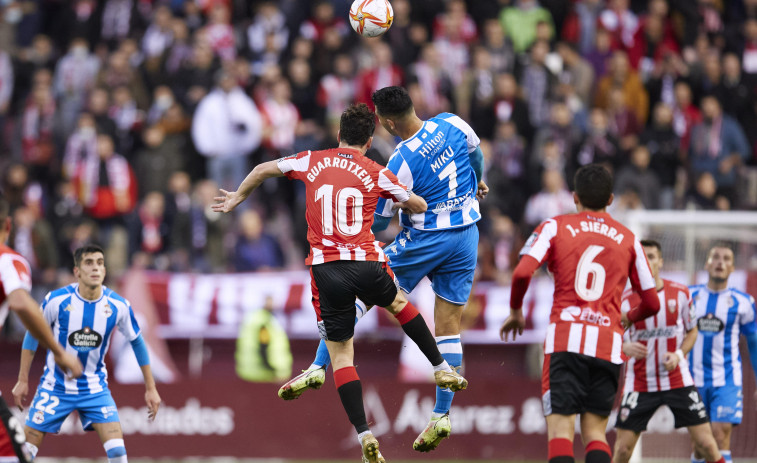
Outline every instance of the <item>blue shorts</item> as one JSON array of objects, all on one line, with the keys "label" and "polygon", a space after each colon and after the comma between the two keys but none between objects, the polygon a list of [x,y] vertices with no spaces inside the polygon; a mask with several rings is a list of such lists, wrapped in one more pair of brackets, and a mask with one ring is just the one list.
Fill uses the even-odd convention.
[{"label": "blue shorts", "polygon": [[471,291],[477,260],[479,233],[476,223],[464,227],[442,230],[419,230],[406,227],[384,251],[390,260],[390,266],[404,291],[410,293],[424,277],[428,277],[437,296],[454,304],[463,305],[467,302]]},{"label": "blue shorts", "polygon": [[83,429],[91,432],[93,423],[119,422],[119,417],[116,405],[108,388],[100,393],[82,395],[62,394],[45,390],[38,388],[30,407],[25,424],[31,428],[45,433],[58,433],[66,417],[74,410],[78,411]]},{"label": "blue shorts", "polygon": [[736,424],[740,424],[743,416],[743,394],[741,386],[727,385],[718,387],[706,387],[698,388],[706,409],[712,422],[722,422]]}]

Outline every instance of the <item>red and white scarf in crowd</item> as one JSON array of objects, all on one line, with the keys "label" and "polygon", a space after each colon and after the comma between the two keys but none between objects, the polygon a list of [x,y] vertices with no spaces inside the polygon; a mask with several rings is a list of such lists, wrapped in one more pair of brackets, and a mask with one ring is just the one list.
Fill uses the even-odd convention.
[{"label": "red and white scarf in crowd", "polygon": [[[93,157],[88,157],[80,164],[78,177],[79,181],[79,198],[81,203],[86,207],[92,207],[96,204],[98,196],[97,191],[100,184],[100,159],[98,155]],[[128,163],[122,156],[115,154],[105,161],[109,187],[116,192],[126,193],[129,189],[131,180]]]}]

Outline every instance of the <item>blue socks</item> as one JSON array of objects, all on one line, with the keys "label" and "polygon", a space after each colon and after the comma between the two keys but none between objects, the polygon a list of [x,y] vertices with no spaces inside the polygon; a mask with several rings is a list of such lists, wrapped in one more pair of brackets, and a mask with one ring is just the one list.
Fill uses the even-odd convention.
[{"label": "blue socks", "polygon": [[[458,371],[462,364],[462,345],[460,339],[460,335],[452,336],[439,336],[435,337],[438,348],[444,358],[453,369]],[[450,412],[452,400],[455,393],[448,389],[442,389],[437,386],[436,391],[436,401],[432,417],[438,417]]]},{"label": "blue socks", "polygon": [[729,450],[721,450],[720,452],[726,463],[732,463],[733,459],[732,461],[731,451]]},{"label": "blue socks", "polygon": [[108,458],[108,463],[127,463],[127,457],[123,439],[110,439],[103,444],[105,450]]}]

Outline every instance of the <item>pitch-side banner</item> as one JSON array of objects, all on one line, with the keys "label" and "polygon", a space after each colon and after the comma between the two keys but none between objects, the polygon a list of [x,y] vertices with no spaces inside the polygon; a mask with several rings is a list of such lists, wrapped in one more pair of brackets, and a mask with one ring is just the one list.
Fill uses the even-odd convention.
[{"label": "pitch-side banner", "polygon": [[[206,338],[234,338],[246,312],[259,309],[267,295],[273,298],[279,320],[292,338],[317,338],[316,318],[311,302],[310,275],[306,270],[289,272],[233,274],[184,274],[147,272],[143,289],[132,285],[131,294],[124,295],[131,299],[144,297],[145,293],[151,296],[160,321],[158,335],[168,338],[201,337]],[[499,343],[499,328],[509,313],[510,287],[486,283],[474,285],[473,295],[464,312],[463,323],[465,328],[463,341],[467,343]],[[522,343],[542,342],[552,304],[553,280],[547,276],[537,276],[532,281],[524,301],[524,312],[527,322],[526,332],[516,340]],[[373,309],[357,324],[356,333],[380,331],[382,335],[399,337],[401,333],[393,319],[382,310]],[[410,296],[429,324],[433,323],[433,309],[435,296],[427,279],[423,280]],[[730,283],[740,289],[747,289],[747,273],[738,271],[730,277]],[[677,281],[686,282],[687,278],[683,272],[672,272],[664,276]],[[706,281],[706,275],[700,274],[697,281]]]},{"label": "pitch-side banner", "polygon": [[[284,402],[276,397],[278,384],[247,383],[230,377],[183,381],[175,384],[161,384],[158,389],[164,402],[154,422],[148,422],[144,399],[144,386],[111,384],[125,438],[126,447],[130,458],[171,458],[228,456],[254,458],[340,460],[344,459],[359,460],[360,450],[354,430],[348,421],[331,379],[319,391],[309,391],[296,401]],[[426,424],[434,404],[434,386],[429,383],[398,383],[391,379],[364,379],[364,402],[370,426],[380,442],[382,452],[387,459],[456,460],[546,460],[546,424],[542,415],[539,382],[508,373],[504,367],[494,367],[474,375],[468,390],[456,394],[451,413],[453,435],[432,454],[422,455],[412,450],[412,442]],[[38,456],[57,460],[65,457],[104,458],[104,451],[96,436],[82,431],[78,419],[74,414],[64,424],[60,435],[47,435]],[[665,408],[649,423],[650,436],[643,447],[644,455],[688,458],[690,451],[688,433],[674,430],[672,414]],[[753,456],[755,449],[750,435],[757,425],[755,412],[745,413],[745,422],[734,431],[734,457]],[[745,409],[753,410],[754,404],[750,393],[745,398]],[[14,383],[5,380],[0,386],[5,391],[10,391]],[[582,457],[581,445],[576,445],[576,456]]]}]

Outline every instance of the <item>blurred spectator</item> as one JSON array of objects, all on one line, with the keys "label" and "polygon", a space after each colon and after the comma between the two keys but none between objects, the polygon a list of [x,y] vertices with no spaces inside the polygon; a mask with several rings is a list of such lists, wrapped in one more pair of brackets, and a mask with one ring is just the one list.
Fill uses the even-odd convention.
[{"label": "blurred spectator", "polygon": [[403,68],[407,68],[411,63],[415,62],[420,52],[422,45],[428,41],[428,31],[424,25],[420,23],[412,21],[411,14],[411,4],[409,0],[393,0],[392,5],[394,13],[394,20],[390,29],[384,35],[394,53],[394,62]]},{"label": "blurred spectator", "polygon": [[190,213],[190,232],[192,251],[192,268],[201,272],[217,272],[226,270],[226,242],[225,238],[230,227],[231,216],[213,212],[211,206],[215,203],[214,198],[218,193],[218,186],[213,180],[202,180],[196,183],[192,197],[192,205]]},{"label": "blurred spectator", "polygon": [[682,165],[681,160],[680,139],[673,129],[673,110],[663,103],[658,103],[654,110],[652,123],[643,133],[640,139],[640,143],[647,148],[651,156],[650,165],[650,170],[657,175],[661,187],[660,202],[659,206],[663,209],[672,209],[674,205],[674,197],[675,189],[678,179],[678,169]]},{"label": "blurred spectator", "polygon": [[[561,169],[565,167],[582,140],[582,133],[573,122],[573,115],[567,105],[561,102],[556,102],[551,106],[549,123],[541,127],[535,135],[531,151],[531,163],[529,167],[532,173],[531,183],[538,189],[541,184],[541,174],[542,168],[555,169]],[[545,147],[548,143],[554,145],[549,152]]]},{"label": "blurred spectator", "polygon": [[153,93],[152,104],[147,112],[146,119],[146,123],[148,126],[160,122],[168,110],[168,109],[172,107],[175,101],[173,91],[167,86],[160,86],[156,87]]},{"label": "blurred spectator", "polygon": [[697,176],[694,183],[694,187],[687,196],[686,201],[687,209],[708,210],[726,210],[730,209],[730,201],[724,196],[718,194],[718,186],[714,176],[710,172],[704,171]]},{"label": "blurred spectator", "polygon": [[2,184],[2,191],[4,198],[8,201],[11,211],[25,204],[24,196],[30,181],[28,168],[24,164],[18,163],[12,163],[8,165],[3,173]]},{"label": "blurred spectator", "polygon": [[633,191],[637,193],[641,202],[645,209],[658,209],[660,205],[661,187],[660,181],[655,172],[650,169],[650,153],[646,146],[642,145],[635,148],[631,154],[630,164],[620,169],[617,173],[615,180],[615,189],[617,194],[621,195],[629,191]]},{"label": "blurred spectator", "polygon": [[743,29],[744,33],[744,37],[741,56],[743,64],[743,69],[753,85],[757,80],[757,17],[748,17],[744,23]]},{"label": "blurred spectator", "polygon": [[[447,2],[445,14],[437,15],[434,25],[433,43],[444,58],[447,73],[454,84],[459,86],[463,73],[469,62],[469,46],[477,36],[477,30],[476,25],[466,11],[465,1],[461,0],[451,0]],[[427,45],[422,52],[421,60],[429,60],[426,55]]]},{"label": "blurred spectator", "polygon": [[334,28],[340,35],[344,35],[349,31],[349,27],[342,15],[335,15],[334,6],[327,0],[317,0],[313,6],[313,13],[312,17],[304,21],[299,30],[299,34],[306,39],[316,42],[323,40],[325,31],[329,29]]},{"label": "blurred spectator", "polygon": [[158,192],[162,194],[167,194],[169,185],[165,180],[171,178],[173,174],[184,169],[184,162],[178,140],[174,138],[168,138],[161,126],[150,126],[143,133],[143,139],[144,147],[135,155],[134,166],[136,175],[139,180],[139,189],[140,197],[144,197],[148,192]]},{"label": "blurred spectator", "polygon": [[153,12],[152,22],[145,32],[142,38],[142,49],[147,58],[160,57],[171,45],[173,38],[172,15],[171,10],[165,5],[158,5]]},{"label": "blurred spectator", "polygon": [[121,51],[117,51],[110,55],[107,66],[100,71],[97,81],[97,85],[103,87],[110,92],[120,87],[126,87],[133,98],[140,108],[147,108],[147,102],[149,98],[142,77],[130,64],[129,58],[125,52]]},{"label": "blurred spectator", "polygon": [[509,74],[500,74],[495,76],[494,88],[495,96],[494,111],[496,121],[506,121],[511,120],[515,123],[518,133],[530,142],[533,135],[528,103],[520,96],[517,82],[513,75]]},{"label": "blurred spectator", "polygon": [[168,180],[168,192],[165,196],[165,218],[169,231],[168,242],[171,254],[171,264],[173,271],[191,271],[192,234],[191,222],[191,210],[192,206],[191,191],[192,186],[190,176],[185,172],[175,172]]},{"label": "blurred spectator", "polygon": [[[259,55],[268,50],[275,52],[278,55],[284,51],[288,45],[289,33],[286,23],[286,18],[273,1],[264,1],[258,5],[254,20],[246,30],[247,38],[247,44],[253,57]],[[271,48],[267,48],[270,43]]]},{"label": "blurred spectator", "polygon": [[[562,38],[567,42],[575,44],[579,52],[585,56],[594,49],[596,40],[598,17],[603,8],[603,0],[585,0],[574,3],[573,13],[569,14],[562,29]],[[608,47],[609,45],[609,34],[608,36]]]},{"label": "blurred spectator", "polygon": [[250,154],[259,147],[262,135],[262,121],[255,103],[239,88],[231,75],[226,71],[221,71],[217,77],[217,87],[203,99],[199,104],[192,123],[192,138],[197,149],[207,160],[208,176],[224,189],[236,189],[249,171],[248,159]]},{"label": "blurred spectator", "polygon": [[125,154],[129,158],[135,143],[135,139],[142,128],[145,117],[145,113],[138,106],[133,94],[127,86],[118,86],[112,93],[112,97],[111,106],[108,112],[109,117],[113,120],[116,126],[116,142],[118,151]]},{"label": "blurred spectator", "polygon": [[626,156],[638,143],[638,137],[643,127],[639,122],[634,112],[627,106],[622,88],[616,87],[610,90],[607,113],[608,114],[609,128],[610,133],[619,141],[619,146]]},{"label": "blurred spectator", "polygon": [[527,199],[528,183],[527,168],[529,164],[525,140],[517,133],[515,123],[510,120],[498,123],[489,151],[490,155],[486,163],[486,180],[492,190],[495,194],[491,196],[494,208],[511,217],[520,218],[523,205]]},{"label": "blurred spectator", "polygon": [[318,91],[318,103],[324,111],[326,121],[336,120],[340,118],[342,113],[354,99],[355,92],[354,79],[354,71],[352,59],[346,54],[337,54],[333,63],[333,72],[324,76],[321,80]]},{"label": "blurred spectator", "polygon": [[210,10],[208,17],[208,24],[202,29],[202,37],[205,42],[222,61],[231,61],[235,59],[236,54],[234,30],[230,23],[230,10],[228,6],[222,3],[214,3]]},{"label": "blurred spectator", "polygon": [[194,109],[213,87],[214,81],[214,75],[217,69],[213,53],[209,46],[199,43],[194,45],[191,59],[183,63],[178,73],[178,81],[172,84],[174,92],[188,108]]},{"label": "blurred spectator", "polygon": [[307,61],[303,59],[294,59],[289,63],[288,72],[288,76],[290,80],[292,95],[291,99],[299,111],[302,120],[314,122],[320,119],[320,110],[317,103],[317,91],[318,87],[316,83],[313,79],[312,70]]},{"label": "blurred spectator", "polygon": [[659,102],[666,104],[672,107],[675,105],[675,88],[676,82],[689,76],[690,72],[688,65],[682,60],[680,56],[671,53],[666,55],[661,61],[657,62],[651,72],[647,77],[645,85],[648,91],[651,108]]},{"label": "blurred spectator", "polygon": [[600,79],[597,86],[595,98],[595,105],[603,109],[608,108],[610,93],[614,87],[618,87],[622,88],[625,98],[626,105],[635,113],[639,123],[646,124],[649,108],[649,100],[647,92],[643,86],[638,74],[630,68],[627,54],[622,51],[617,51],[613,53],[610,61],[608,74]]},{"label": "blurred spectator", "polygon": [[491,138],[495,122],[494,115],[494,81],[495,73],[492,69],[492,58],[490,52],[485,47],[476,47],[473,52],[472,68],[465,73],[462,84],[456,90],[456,113],[470,124],[481,138]]},{"label": "blurred spectator", "polygon": [[688,157],[688,153],[690,141],[691,130],[693,126],[701,122],[702,118],[700,110],[693,104],[691,88],[686,82],[681,81],[676,83],[674,88],[675,104],[673,118],[673,127],[676,133],[681,138],[681,149]]},{"label": "blurred spectator", "polygon": [[643,81],[647,81],[647,78],[661,61],[671,55],[680,53],[679,47],[673,36],[671,31],[665,29],[666,24],[664,18],[656,15],[647,15],[644,19],[642,25],[636,33],[634,37],[633,46],[628,50],[631,66],[639,72]]},{"label": "blurred spectator", "polygon": [[167,267],[167,261],[158,258],[167,249],[170,232],[165,214],[165,199],[163,193],[152,191],[145,195],[129,225],[130,257],[139,254],[144,254],[141,258],[148,266]]},{"label": "blurred spectator", "polygon": [[53,173],[54,154],[53,135],[56,111],[56,104],[49,83],[39,83],[35,86],[26,103],[21,124],[22,136],[22,159],[30,168],[31,176],[36,180],[48,181]]},{"label": "blurred spectator", "polygon": [[68,53],[59,60],[55,72],[55,80],[54,87],[56,96],[61,106],[60,110],[65,127],[64,132],[69,134],[73,127],[74,121],[85,103],[87,93],[94,87],[100,64],[96,56],[90,53],[88,44],[86,40],[79,38],[72,41]]},{"label": "blurred spectator", "polygon": [[31,266],[34,283],[44,286],[35,292],[43,294],[51,289],[56,282],[58,263],[58,251],[53,230],[48,221],[40,215],[40,211],[35,211],[33,207],[23,206],[16,209],[13,215],[13,226],[9,239],[10,246],[27,260]]},{"label": "blurred spectator", "polygon": [[72,176],[80,203],[84,206],[86,214],[98,220],[106,220],[121,217],[132,210],[136,204],[137,187],[133,172],[126,159],[114,151],[114,143],[110,136],[103,134],[97,136],[97,157],[88,157],[79,165],[78,169]]},{"label": "blurred spectator", "polygon": [[[755,96],[751,89],[750,85],[744,80],[742,76],[740,63],[738,57],[732,53],[728,53],[723,58],[723,75],[719,84],[714,93],[719,97],[724,112],[738,121],[743,128],[753,127],[757,127],[757,113],[755,113]],[[753,130],[746,130],[746,135],[749,141],[750,146],[754,146],[757,141],[757,131]]]},{"label": "blurred spectator", "polygon": [[262,219],[259,213],[253,210],[246,210],[239,215],[239,228],[240,234],[234,249],[234,266],[236,271],[244,272],[275,269],[283,267],[284,261],[282,250],[275,238],[268,234],[264,233]]},{"label": "blurred spectator", "polygon": [[566,187],[564,177],[562,171],[551,169],[547,169],[542,174],[542,187],[541,191],[531,197],[526,204],[524,220],[531,228],[535,227],[545,220],[552,217],[568,213],[575,212],[575,207],[573,196]]},{"label": "blurred spectator", "polygon": [[419,112],[419,117],[424,120],[440,113],[452,111],[453,95],[454,84],[448,70],[451,64],[446,61],[447,56],[441,54],[436,42],[425,45],[422,51],[420,60],[412,65],[408,78],[408,86],[417,85],[419,99],[413,98],[414,105]]},{"label": "blurred spectator", "polygon": [[102,16],[101,36],[112,46],[128,36],[130,32],[132,20],[132,8],[133,4],[132,0],[105,0]]},{"label": "blurred spectator", "polygon": [[183,19],[174,18],[170,23],[172,40],[167,49],[164,66],[169,77],[174,77],[178,71],[188,63],[192,58],[192,47],[189,40],[189,31],[186,23]]},{"label": "blurred spectator", "polygon": [[483,30],[483,35],[481,39],[481,45],[489,52],[492,62],[491,67],[491,71],[497,73],[507,72],[510,73],[514,72],[516,63],[516,57],[512,41],[506,34],[500,21],[494,18],[489,18],[484,21]]},{"label": "blurred spectator", "polygon": [[257,382],[280,382],[290,376],[293,361],[286,332],[274,315],[273,298],[268,294],[264,299],[264,304],[262,308],[249,312],[245,317],[237,337],[237,347],[235,357],[237,374],[242,380]]},{"label": "blurred spectator", "polygon": [[697,177],[704,172],[708,172],[714,176],[719,192],[729,199],[732,204],[737,194],[734,189],[736,185],[738,168],[748,157],[750,153],[749,147],[743,131],[735,120],[729,116],[722,113],[722,109],[717,99],[712,96],[705,96],[701,102],[703,120],[692,129],[689,159],[693,175]]},{"label": "blurred spectator", "polygon": [[594,70],[588,61],[585,61],[571,43],[562,42],[557,45],[557,50],[563,62],[563,70],[559,79],[561,83],[572,85],[575,89],[576,94],[580,99],[584,107],[588,107],[591,103],[591,98],[593,90],[593,84],[595,80]]},{"label": "blurred spectator", "polygon": [[[610,167],[615,168],[619,167],[623,161],[621,157],[617,139],[609,133],[608,126],[608,119],[606,113],[598,107],[591,111],[589,118],[589,124],[587,134],[576,152],[575,158],[572,164],[573,172],[579,167],[592,163],[601,163],[606,164]],[[569,174],[569,179],[573,176]]]},{"label": "blurred spectator", "polygon": [[9,54],[0,48],[0,152],[4,151],[6,147],[5,134],[5,120],[10,108],[12,93],[13,95],[14,76],[12,63]]},{"label": "blurred spectator", "polygon": [[356,102],[366,103],[372,109],[374,108],[371,96],[376,90],[389,86],[402,85],[404,81],[404,76],[402,70],[392,62],[392,50],[388,45],[382,42],[378,42],[373,45],[371,67],[366,69],[359,73],[356,82],[356,92],[355,96]]},{"label": "blurred spectator", "polygon": [[536,28],[538,23],[543,22],[547,23],[553,32],[553,28],[552,17],[548,10],[540,6],[538,0],[516,0],[515,6],[505,7],[500,14],[500,19],[503,28],[508,37],[512,40],[514,49],[516,53],[523,53],[530,47],[536,38]]},{"label": "blurred spectator", "polygon": [[611,45],[613,49],[630,48],[634,45],[634,36],[638,27],[638,17],[629,9],[629,0],[608,0],[607,8],[600,13],[599,18],[599,27],[611,33]]},{"label": "blurred spectator", "polygon": [[529,109],[530,121],[533,126],[537,127],[548,120],[549,102],[550,93],[556,81],[555,77],[551,72],[546,65],[547,54],[549,51],[549,44],[545,41],[538,41],[533,44],[530,53],[530,59],[528,64],[523,71],[521,78],[522,86]]},{"label": "blurred spectator", "polygon": [[66,144],[65,154],[63,158],[62,171],[63,178],[70,179],[78,173],[81,166],[87,162],[87,159],[93,159],[97,157],[97,131],[94,118],[88,113],[83,113],[79,116],[76,130],[70,135]]},{"label": "blurred spectator", "polygon": [[291,154],[294,145],[295,133],[299,120],[299,114],[297,108],[291,101],[291,89],[288,80],[283,79],[275,82],[272,87],[268,97],[262,103],[260,107],[264,125],[263,134],[263,145],[269,152],[269,158],[274,159],[286,154]]},{"label": "blurred spectator", "polygon": [[482,236],[479,248],[479,261],[481,268],[480,280],[485,281],[495,281],[501,285],[509,284],[514,261],[513,251],[517,246],[516,242],[517,228],[509,216],[497,213],[493,211],[490,220],[490,230]]},{"label": "blurred spectator", "polygon": [[586,60],[593,66],[595,77],[598,79],[605,76],[608,64],[612,55],[611,36],[609,32],[604,29],[600,28],[596,34],[595,42],[589,52],[585,54]]}]

